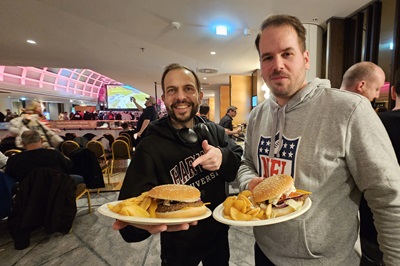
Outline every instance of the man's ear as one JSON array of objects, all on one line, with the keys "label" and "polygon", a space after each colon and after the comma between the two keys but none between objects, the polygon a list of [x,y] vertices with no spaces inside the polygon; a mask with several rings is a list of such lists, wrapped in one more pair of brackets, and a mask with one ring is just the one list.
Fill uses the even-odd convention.
[{"label": "man's ear", "polygon": [[392,100],[396,100],[396,96],[397,96],[395,88],[395,86],[392,86],[391,89],[391,96]]},{"label": "man's ear", "polygon": [[163,93],[161,97],[163,102],[165,102],[165,97]]},{"label": "man's ear", "polygon": [[365,89],[365,85],[366,83],[363,79],[361,82],[360,80],[357,84],[357,86],[356,91],[361,94],[363,94],[363,93]]},{"label": "man's ear", "polygon": [[307,51],[306,50],[303,54],[304,61],[306,70],[309,70],[310,69],[310,65],[309,52]]}]

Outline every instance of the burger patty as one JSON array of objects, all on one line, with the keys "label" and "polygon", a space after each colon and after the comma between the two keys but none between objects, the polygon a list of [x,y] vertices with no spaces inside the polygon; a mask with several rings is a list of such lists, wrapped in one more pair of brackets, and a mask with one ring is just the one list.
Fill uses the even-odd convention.
[{"label": "burger patty", "polygon": [[198,201],[194,202],[177,202],[175,203],[171,202],[168,206],[166,205],[161,204],[157,206],[156,212],[170,212],[179,210],[185,207],[199,207],[203,205],[204,203],[201,201]]},{"label": "burger patty", "polygon": [[277,205],[284,203],[286,200],[291,199],[297,201],[305,201],[306,199],[307,197],[308,199],[308,194],[303,194],[297,197],[289,198],[287,198],[278,202]]}]

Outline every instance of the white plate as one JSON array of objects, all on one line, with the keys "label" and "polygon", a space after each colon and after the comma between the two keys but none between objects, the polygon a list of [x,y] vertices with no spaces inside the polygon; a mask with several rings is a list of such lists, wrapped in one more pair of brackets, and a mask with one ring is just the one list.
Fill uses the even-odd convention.
[{"label": "white plate", "polygon": [[208,217],[212,214],[211,210],[207,208],[207,212],[203,215],[194,217],[184,218],[149,218],[130,216],[121,215],[113,212],[108,208],[108,204],[115,205],[122,201],[115,201],[111,202],[101,205],[98,209],[99,213],[105,216],[123,221],[129,223],[139,224],[146,225],[156,225],[163,224],[172,225],[177,224],[188,223],[204,219]]},{"label": "white plate", "polygon": [[251,221],[240,221],[232,220],[224,218],[223,213],[223,204],[221,204],[215,209],[213,213],[213,217],[218,221],[225,224],[235,226],[261,226],[274,224],[279,223],[293,219],[303,214],[307,211],[308,211],[312,204],[311,198],[307,198],[305,201],[303,206],[298,210],[292,213],[288,214],[284,216],[268,219],[263,220]]}]

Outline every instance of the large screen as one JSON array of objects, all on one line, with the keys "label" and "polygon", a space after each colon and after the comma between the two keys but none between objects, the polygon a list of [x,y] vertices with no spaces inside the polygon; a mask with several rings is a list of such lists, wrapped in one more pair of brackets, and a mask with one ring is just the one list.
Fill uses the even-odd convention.
[{"label": "large screen", "polygon": [[140,91],[140,90],[134,88],[128,85],[107,85],[106,89],[107,97],[107,109],[114,110],[137,109],[137,108],[133,101],[133,96],[136,100],[136,101],[140,106],[145,107],[146,97],[149,97],[149,95]]}]

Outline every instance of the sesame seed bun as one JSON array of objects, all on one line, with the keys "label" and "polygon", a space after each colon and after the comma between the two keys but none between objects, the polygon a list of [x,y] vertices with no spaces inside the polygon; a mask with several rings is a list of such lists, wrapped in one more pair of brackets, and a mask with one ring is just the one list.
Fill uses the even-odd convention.
[{"label": "sesame seed bun", "polygon": [[157,199],[170,200],[184,202],[192,202],[197,201],[200,197],[200,191],[196,188],[188,185],[168,184],[167,185],[163,185],[157,186],[153,188],[148,192],[147,196]]},{"label": "sesame seed bun", "polygon": [[292,188],[294,183],[292,177],[288,175],[281,174],[279,175],[274,175],[269,177],[265,179],[254,188],[253,193],[253,198],[255,202],[261,202],[278,197]]}]

